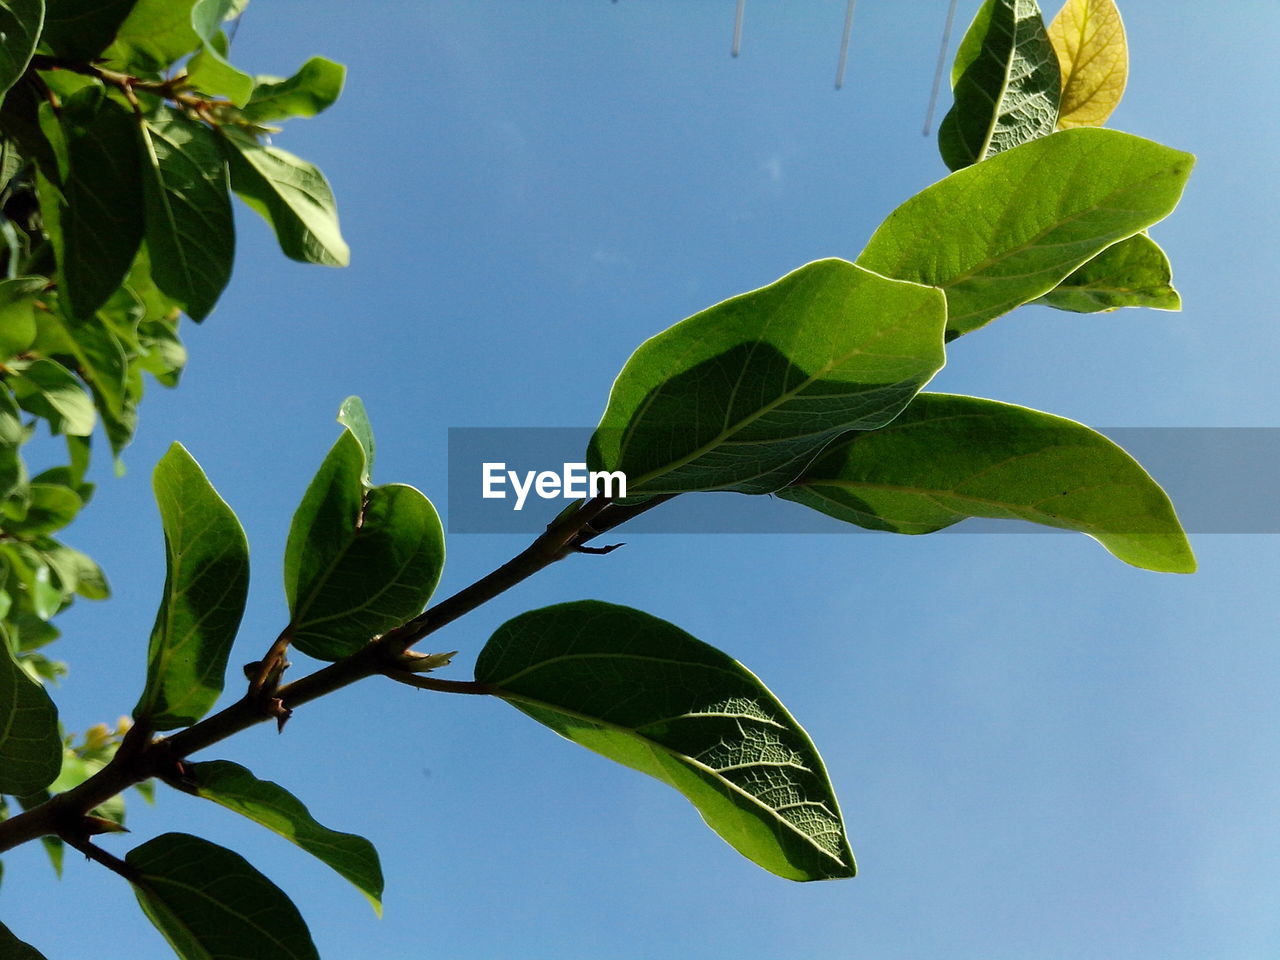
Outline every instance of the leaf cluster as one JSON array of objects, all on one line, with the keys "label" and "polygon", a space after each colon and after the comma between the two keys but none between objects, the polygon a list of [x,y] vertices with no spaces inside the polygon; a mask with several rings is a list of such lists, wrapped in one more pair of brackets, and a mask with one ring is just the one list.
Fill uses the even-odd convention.
[{"label": "leaf cluster", "polygon": [[[53,717],[51,701],[35,684],[57,680],[67,669],[44,649],[59,635],[51,620],[77,597],[98,600],[110,595],[106,577],[93,560],[55,538],[93,497],[94,485],[85,479],[99,435],[116,460],[134,435],[146,378],[176,387],[187,358],[178,330],[183,314],[198,322],[210,315],[232,272],[235,240],[230,196],[237,195],[272,224],[285,255],[306,262],[343,266],[348,260],[331,189],[315,166],[266,142],[279,121],[318,114],[338,100],[344,80],[343,66],[317,56],[289,77],[251,76],[230,65],[226,26],[245,6],[231,0],[16,0],[0,4],[0,363],[0,643],[11,703]],[[0,738],[0,790],[31,805],[48,795],[8,761],[20,739],[11,730]],[[46,737],[40,741],[59,790],[73,787],[96,771],[74,761],[54,726],[58,761]],[[42,445],[41,458],[63,463],[31,476],[22,448],[31,441]]]},{"label": "leaf cluster", "polygon": [[[592,548],[589,541],[673,497],[718,491],[777,496],[866,529],[925,535],[973,517],[1020,520],[1085,533],[1122,562],[1153,571],[1191,573],[1196,562],[1169,498],[1139,464],[1107,438],[1072,420],[993,400],[924,391],[946,360],[947,344],[1028,303],[1079,311],[1138,305],[1177,307],[1165,256],[1143,232],[1174,210],[1194,161],[1188,153],[1098,126],[1123,86],[1092,71],[1123,36],[1110,0],[1072,0],[1048,30],[1033,0],[986,0],[962,43],[954,74],[956,100],[939,139],[952,173],[892,210],[855,261],[820,260],[688,318],[643,343],[619,373],[585,457],[593,469],[625,472],[629,497],[573,503],[525,551],[461,592],[429,606],[445,562],[445,534],[431,500],[410,485],[374,483],[374,432],[357,397],[340,407],[341,430],[294,513],[282,567],[289,619],[264,656],[249,665],[244,696],[216,713],[250,578],[248,548],[238,520],[188,452],[176,443],[155,468],[154,487],[165,535],[167,576],[150,642],[145,686],[130,721],[76,749],[62,740],[51,700],[11,655],[0,658],[0,792],[32,798],[29,811],[0,826],[0,847],[50,832],[129,880],[147,916],[181,957],[317,956],[305,923],[286,894],[238,854],[186,833],[162,834],[115,858],[90,839],[115,829],[118,793],[155,779],[245,816],[284,836],[344,876],[379,908],[384,880],[369,842],[322,826],[288,790],[228,761],[187,762],[186,757],[260,721],[284,726],[295,707],[375,674],[425,690],[495,696],[567,739],[676,788],[729,846],[768,871],[799,882],[848,877],[857,870],[834,789],[810,736],[758,677],[728,654],[645,612],[587,598],[533,610],[502,625],[479,653],[472,681],[431,676],[452,658],[412,646],[545,566]],[[262,123],[324,109],[341,83],[315,60],[289,80],[250,79],[230,65],[220,26],[233,4],[199,0],[178,18],[171,3],[94,6],[101,44],[30,21],[31,51],[12,82],[48,92],[15,142],[39,200],[34,228],[48,272],[21,277],[36,329],[114,329],[113,299],[129,276],[175,323],[178,310],[198,320],[211,310],[231,266],[227,184],[274,224],[286,254],[321,263],[345,262],[326,187],[281,173],[299,166],[259,141]],[[29,345],[5,367],[12,408],[0,428],[21,437],[24,410],[83,438],[102,402],[80,370]],[[90,205],[107,154],[127,167],[103,212]],[[21,460],[11,471],[38,516],[58,513],[58,500],[21,476]],[[291,648],[328,664],[286,685]],[[96,57],[68,83],[49,58]],[[131,248],[128,256],[101,257],[105,235]],[[70,755],[85,769],[69,778]]]}]

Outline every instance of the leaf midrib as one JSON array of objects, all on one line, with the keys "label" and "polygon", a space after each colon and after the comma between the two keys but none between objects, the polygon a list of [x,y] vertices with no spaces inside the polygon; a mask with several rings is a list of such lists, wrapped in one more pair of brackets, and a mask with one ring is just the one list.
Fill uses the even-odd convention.
[{"label": "leaf midrib", "polygon": [[[881,329],[865,343],[838,357],[834,357],[790,391],[785,391],[777,398],[736,423],[729,429],[725,429],[702,445],[689,453],[662,467],[654,469],[637,480],[628,480],[633,487],[638,488],[649,481],[679,469],[698,459],[723,444],[727,437],[739,432],[780,406],[790,401],[805,388],[853,357],[868,352],[867,344],[883,337],[898,333],[907,323]],[[632,433],[636,428],[649,403],[634,415]],[[619,448],[619,463],[624,458],[629,436]],[[766,323],[762,334],[767,331],[777,314],[776,310]],[[753,341],[753,349],[766,341],[761,335]],[[913,355],[895,354],[891,356],[905,356],[909,359],[925,360],[925,358]],[[870,391],[851,391],[843,396]],[[924,310],[914,310],[912,314],[913,318]],[[835,427],[833,433],[847,428]]]}]

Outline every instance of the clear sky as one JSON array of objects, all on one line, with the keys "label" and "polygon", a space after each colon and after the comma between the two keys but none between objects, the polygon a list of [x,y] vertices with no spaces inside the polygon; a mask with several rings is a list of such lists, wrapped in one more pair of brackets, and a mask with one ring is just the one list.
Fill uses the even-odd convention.
[{"label": "clear sky", "polygon": [[[462,650],[451,676],[463,678],[492,629],[522,609],[587,597],[634,605],[672,621],[751,666],[805,724],[826,758],[862,869],[856,880],[798,885],[761,872],[712,835],[678,794],[560,739],[498,701],[430,694],[372,681],[299,710],[282,736],[260,728],[212,750],[292,789],[324,824],[365,834],[380,848],[388,884],[383,920],[339,877],[278,838],[208,803],[162,790],[155,808],[130,800],[131,838],[103,840],[115,852],[168,829],[199,832],[242,852],[295,898],[326,958],[833,958],[1271,960],[1280,954],[1280,715],[1275,536],[1195,536],[1201,571],[1188,578],[1132,570],[1079,536],[650,536],[606,557],[566,561],[437,635],[439,647]],[[177,392],[151,387],[122,480],[100,464],[98,498],[66,538],[104,563],[117,594],[107,605],[77,604],[54,651],[72,664],[58,697],[69,730],[128,713],[142,684],[146,642],[163,578],[163,550],[148,474],[171,440],[184,441],[241,517],[253,549],[254,585],[233,665],[257,659],[284,623],[280,560],[291,511],[336,433],[335,408],[348,393],[363,395],[380,441],[376,480],[412,482],[446,509],[446,429],[461,426],[592,426],[619,367],[640,341],[692,312],[823,256],[853,257],[893,206],[946,172],[921,129],[947,0],[860,3],[845,89],[831,89],[845,4],[839,0],[749,0],[742,57],[729,58],[733,0],[352,3],[255,0],[236,38],[235,60],[253,71],[286,74],[314,53],[350,66],[346,96],[324,117],[292,122],[275,142],[320,164],[334,184],[354,262],[339,272],[287,263],[252,214],[242,217],[235,276],[214,317],[185,331],[193,359]],[[1273,264],[1277,253],[1275,57],[1280,11],[1273,1],[1122,0],[1133,55],[1129,93],[1110,125],[1199,154],[1183,206],[1152,233],[1171,255],[1186,311],[1076,315],[1028,308],[956,343],[932,388],[1017,402],[1100,426],[1280,426]],[[8,856],[0,907],[7,923],[55,959],[148,960],[170,956],[119,880],[71,855],[59,884],[34,845]],[[525,543],[515,536],[453,536],[441,597],[492,569]],[[978,3],[964,0],[957,34]]]}]

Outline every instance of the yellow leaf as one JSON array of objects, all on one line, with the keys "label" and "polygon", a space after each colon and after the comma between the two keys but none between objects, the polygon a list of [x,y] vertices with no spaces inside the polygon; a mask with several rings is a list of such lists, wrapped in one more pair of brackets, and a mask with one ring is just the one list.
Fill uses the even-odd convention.
[{"label": "yellow leaf", "polygon": [[1062,76],[1062,93],[1058,124],[1060,129],[1084,126],[1101,126],[1118,104],[1124,92],[1128,73],[1128,53],[1123,24],[1114,0],[1068,0],[1049,26],[1048,33],[1059,60]]}]

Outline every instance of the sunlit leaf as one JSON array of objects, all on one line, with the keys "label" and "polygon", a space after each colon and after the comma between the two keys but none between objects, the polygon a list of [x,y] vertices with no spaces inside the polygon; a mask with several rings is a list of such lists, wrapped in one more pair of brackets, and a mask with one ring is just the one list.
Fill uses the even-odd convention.
[{"label": "sunlit leaf", "polygon": [[75,519],[83,504],[76,492],[64,486],[33,481],[29,487],[30,497],[25,515],[21,520],[11,520],[5,523],[6,532],[28,536],[52,533],[65,527]]},{"label": "sunlit leaf", "polygon": [[359,443],[365,458],[365,468],[361,481],[366,485],[371,484],[371,474],[375,459],[376,447],[371,425],[362,401],[358,396],[352,396],[344,400],[339,411],[338,422],[348,429]]},{"label": "sunlit leaf", "polygon": [[236,853],[194,836],[167,832],[128,852],[125,862],[136,872],[132,880],[139,905],[182,960],[245,960],[263,958],[274,960],[318,960],[318,953],[303,919],[285,893]]},{"label": "sunlit leaf", "polygon": [[651,338],[633,354],[616,380],[588,456],[592,470],[625,471],[628,496],[721,489],[764,494],[785,485],[832,437],[850,429],[874,429],[891,420],[943,364],[942,332],[946,317],[943,297],[938,290],[885,279],[843,260],[815,261],[764,288],[726,300]]},{"label": "sunlit leaf", "polygon": [[940,125],[938,137],[941,154],[950,169],[959,169],[1054,131],[1058,115],[1060,84],[1058,64],[1035,0],[986,0],[960,45],[953,74],[955,103]]},{"label": "sunlit leaf", "polygon": [[636,610],[593,600],[552,606],[521,615],[498,629],[478,658],[475,677],[513,705],[566,738],[671,785],[691,801],[711,828],[742,854],[769,871],[796,881],[853,876],[855,867],[834,793],[820,757],[808,736],[759,679],[732,658],[666,622]]},{"label": "sunlit leaf", "polygon": [[330,186],[317,167],[278,148],[262,146],[241,131],[224,127],[222,131],[233,188],[239,197],[270,224],[285,255],[295,260],[331,266],[346,266],[349,261],[349,249],[340,233],[336,203]]},{"label": "sunlit leaf", "polygon": [[336,102],[342,91],[345,79],[345,66],[322,57],[312,57],[295,74],[287,79],[259,77],[251,97],[242,112],[245,118],[254,123],[263,124],[295,117],[309,117],[318,114]]},{"label": "sunlit leaf", "polygon": [[107,53],[108,58],[118,61],[120,65],[142,71],[158,73],[165,70],[181,57],[199,48],[202,43],[191,22],[191,10],[195,0],[137,0],[116,36],[116,42]]},{"label": "sunlit leaf", "polygon": [[[367,487],[368,458],[355,432],[345,428],[309,486],[293,519],[285,553],[285,589],[291,613],[289,632],[295,646],[313,657],[334,660],[350,654],[378,635],[410,619],[422,610],[439,580],[444,560],[444,535],[437,512],[429,500],[416,489],[400,484]],[[344,403],[349,420],[354,408]]]},{"label": "sunlit leaf", "polygon": [[378,855],[372,844],[360,836],[331,830],[318,823],[299,800],[276,783],[257,779],[247,768],[227,761],[209,761],[189,765],[188,778],[199,795],[251,819],[293,842],[333,869],[363,892],[380,914],[383,879]]},{"label": "sunlit leaf", "polygon": [[47,279],[39,277],[18,277],[13,279],[0,281],[0,361],[7,360],[29,349],[36,337],[35,302],[48,285]]},{"label": "sunlit leaf", "polygon": [[197,321],[204,319],[213,308],[230,277],[234,258],[234,232],[226,164],[215,133],[203,124],[179,112],[162,107],[140,126],[145,153],[146,237],[152,276],[161,290]]},{"label": "sunlit leaf", "polygon": [[237,106],[245,106],[253,92],[254,80],[250,75],[232,66],[218,49],[218,39],[223,22],[236,6],[235,0],[196,0],[190,14],[192,27],[201,41],[201,49],[188,65],[188,80],[199,90],[205,93],[224,97]]},{"label": "sunlit leaf", "polygon": [[1127,82],[1128,68],[1128,51],[1123,22],[1114,0],[1068,0],[1050,24],[1048,33],[1060,64],[1062,83],[1062,99],[1058,123],[1061,128],[1103,125],[1121,99]]},{"label": "sunlit leaf", "polygon": [[1034,140],[946,177],[900,205],[877,230],[856,262],[880,274],[940,287],[945,291],[948,305],[947,336],[953,338],[983,326],[996,317],[1051,290],[1075,270],[1109,246],[1139,232],[1168,215],[1176,205],[1195,159],[1189,154],[1131,135],[1099,128],[1081,128]]},{"label": "sunlit leaf", "polygon": [[88,437],[92,432],[95,420],[93,401],[76,378],[62,365],[46,359],[13,363],[9,366],[14,372],[8,382],[19,405],[24,409],[48,420],[53,432]]},{"label": "sunlit leaf", "polygon": [[865,528],[915,534],[938,531],[969,517],[1015,519],[1088,534],[1118,558],[1133,565],[1158,571],[1188,573],[1195,569],[1195,559],[1167,495],[1136,461],[1105,437],[1076,422],[1026,408],[972,397],[922,393],[885,429],[838,440],[780,495]]},{"label": "sunlit leaf", "polygon": [[247,541],[232,509],[218,495],[195,460],[176,442],[158,463],[152,479],[165,533],[167,572],[164,593],[150,641],[146,689],[134,711],[134,719],[147,720],[158,730],[174,729],[196,722],[212,707],[222,689],[227,658],[244,610],[249,574]]},{"label": "sunlit leaf", "polygon": [[1169,261],[1163,250],[1145,234],[1138,234],[1108,248],[1073,272],[1056,287],[1035,301],[1065,310],[1083,313],[1110,311],[1122,307],[1144,307],[1174,311],[1181,310],[1180,296],[1172,284],[1172,273]]}]

